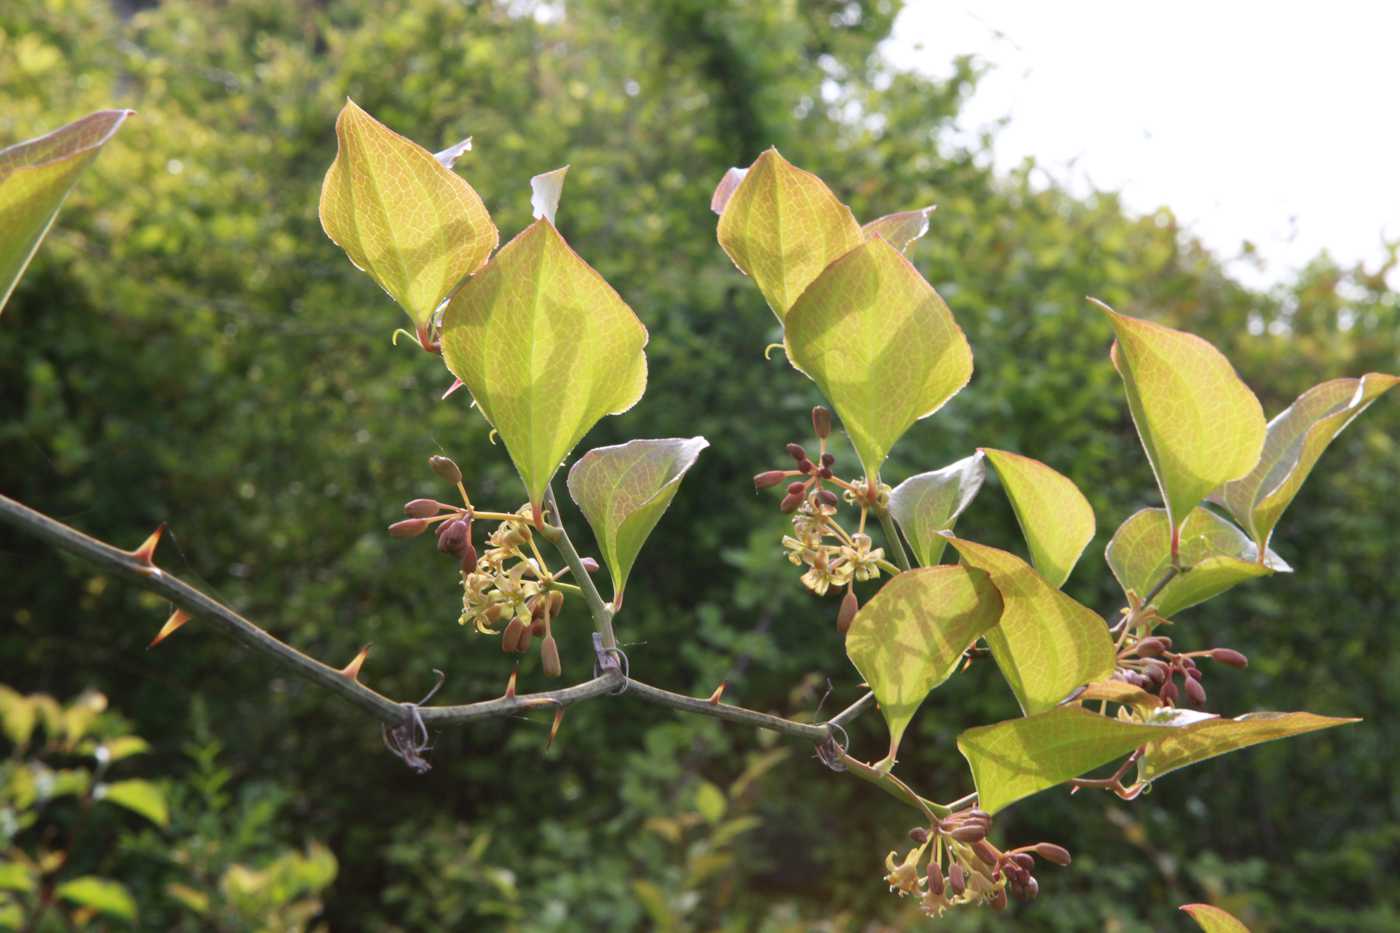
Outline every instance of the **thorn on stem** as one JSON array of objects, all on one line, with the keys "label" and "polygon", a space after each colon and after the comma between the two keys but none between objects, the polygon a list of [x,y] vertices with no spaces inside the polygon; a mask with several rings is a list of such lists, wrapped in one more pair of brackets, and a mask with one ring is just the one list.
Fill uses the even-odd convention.
[{"label": "thorn on stem", "polygon": [[147,650],[154,647],[172,634],[189,621],[191,617],[185,610],[177,608],[172,613],[157,634],[147,646]]},{"label": "thorn on stem", "polygon": [[362,668],[368,655],[371,645],[367,643],[346,666],[339,671],[341,675],[357,683]]},{"label": "thorn on stem", "polygon": [[710,696],[707,701],[710,705],[718,705],[727,687],[727,681],[722,681]]},{"label": "thorn on stem", "polygon": [[154,567],[154,557],[157,546],[167,526],[163,521],[149,537],[135,550],[128,552],[136,561],[148,567]]},{"label": "thorn on stem", "polygon": [[445,400],[465,385],[460,379],[454,379],[453,383],[445,390],[441,397],[441,400]]},{"label": "thorn on stem", "polygon": [[508,680],[503,698],[508,700],[516,697],[516,689],[518,669],[511,672]]},{"label": "thorn on stem", "polygon": [[559,731],[564,716],[565,708],[562,704],[557,706],[554,717],[548,736],[545,748],[547,750],[551,747]]}]

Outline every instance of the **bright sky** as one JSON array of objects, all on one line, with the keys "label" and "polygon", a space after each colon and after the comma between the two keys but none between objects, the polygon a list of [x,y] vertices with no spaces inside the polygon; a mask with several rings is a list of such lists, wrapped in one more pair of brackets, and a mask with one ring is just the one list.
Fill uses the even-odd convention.
[{"label": "bright sky", "polygon": [[963,128],[973,134],[1007,117],[994,145],[997,165],[1007,169],[1029,154],[1071,190],[1118,189],[1132,209],[1146,213],[1164,204],[1221,256],[1235,256],[1243,240],[1253,241],[1267,263],[1261,272],[1237,261],[1231,270],[1252,285],[1278,282],[1324,249],[1340,262],[1379,261],[1382,238],[1400,239],[1400,3],[1383,0],[1334,0],[1324,3],[1287,0],[1182,0],[1169,4],[1099,0],[1058,3],[1037,0],[911,0],[897,22],[886,52],[895,63],[944,77],[954,56],[970,52],[991,67],[963,114]]}]

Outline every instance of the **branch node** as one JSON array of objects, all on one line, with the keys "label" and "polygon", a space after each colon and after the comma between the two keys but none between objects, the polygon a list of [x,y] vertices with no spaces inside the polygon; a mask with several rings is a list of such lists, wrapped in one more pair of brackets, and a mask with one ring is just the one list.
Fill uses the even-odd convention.
[{"label": "branch node", "polygon": [[[829,769],[838,772],[843,772],[848,770],[842,759],[846,756],[849,746],[849,737],[843,726],[833,721],[828,721],[828,737],[816,746],[817,757]],[[837,736],[838,730],[841,736],[839,742]]]}]

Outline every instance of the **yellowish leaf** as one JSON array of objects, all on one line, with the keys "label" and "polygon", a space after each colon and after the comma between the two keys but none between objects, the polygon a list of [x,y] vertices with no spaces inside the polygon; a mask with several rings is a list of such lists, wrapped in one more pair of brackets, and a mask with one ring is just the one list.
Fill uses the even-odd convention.
[{"label": "yellowish leaf", "polygon": [[878,237],[859,246],[829,265],[794,304],[785,321],[785,338],[790,362],[814,380],[834,406],[870,479],[874,479],[894,443],[917,421],[933,413],[968,383],[973,369],[972,350],[944,301],[899,251]]},{"label": "yellowish leaf", "polygon": [[943,532],[952,531],[958,517],[971,503],[983,485],[986,473],[984,454],[978,452],[939,470],[918,474],[902,482],[890,492],[889,511],[908,539],[918,562],[925,566],[937,565],[948,541]]},{"label": "yellowish leaf", "polygon": [[1178,727],[1147,744],[1145,754],[1138,764],[1138,780],[1152,781],[1178,769],[1233,751],[1258,744],[1361,721],[1354,718],[1327,717],[1305,712],[1258,712],[1227,719],[1189,710],[1162,710],[1160,720]]},{"label": "yellowish leaf", "polygon": [[467,282],[452,299],[445,312],[442,345],[446,366],[467,387],[484,416],[497,429],[526,487],[532,504],[539,508],[551,476],[590,428],[605,415],[624,412],[639,400],[646,386],[646,328],[611,286],[571,249],[549,220],[538,219],[506,245],[486,267]]},{"label": "yellowish leaf", "polygon": [[1070,479],[1038,460],[1005,451],[985,448],[981,449],[1000,477],[1030,550],[1035,569],[1056,588],[1062,586],[1088,543],[1094,536],[1096,524],[1092,506]]},{"label": "yellowish leaf", "polygon": [[911,244],[925,235],[929,228],[929,217],[936,208],[932,205],[922,209],[888,214],[867,223],[861,229],[867,239],[879,236],[902,252],[906,252]]},{"label": "yellowish leaf", "polygon": [[1235,917],[1222,909],[1207,904],[1189,904],[1181,906],[1180,910],[1187,913],[1205,933],[1250,933],[1249,929]]},{"label": "yellowish leaf", "polygon": [[389,129],[348,99],[335,122],[339,150],[323,181],[319,216],[325,233],[411,316],[425,342],[434,312],[458,282],[484,264],[498,242],[498,232],[477,192],[429,151]]},{"label": "yellowish leaf", "polygon": [[740,177],[734,168],[722,180],[711,205],[719,207],[718,240],[725,252],[741,271],[751,276],[781,322],[805,289],[831,262],[862,243],[864,236],[848,207],[841,203],[819,177],[796,167],[770,147]]}]

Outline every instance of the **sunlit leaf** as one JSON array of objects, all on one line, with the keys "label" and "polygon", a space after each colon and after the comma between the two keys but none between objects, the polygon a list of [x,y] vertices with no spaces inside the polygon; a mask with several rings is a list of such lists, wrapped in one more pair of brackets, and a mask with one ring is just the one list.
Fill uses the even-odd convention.
[{"label": "sunlit leaf", "polygon": [[543,218],[555,224],[557,210],[565,181],[570,165],[565,165],[558,169],[531,177],[531,195],[532,216],[537,219]]},{"label": "sunlit leaf", "polygon": [[98,799],[123,807],[136,813],[163,827],[169,824],[169,815],[164,793],[157,785],[145,780],[133,779],[100,785],[95,795]]},{"label": "sunlit leaf", "polygon": [[751,276],[781,322],[807,287],[830,263],[863,242],[864,236],[849,208],[840,202],[819,177],[789,164],[775,149],[768,149],[748,168],[725,202],[722,194],[737,172],[732,168],[721,182],[711,206],[723,202],[718,227],[718,239],[722,248],[740,270]]},{"label": "sunlit leaf", "polygon": [[967,730],[960,735],[956,745],[971,767],[981,809],[993,814],[1014,802],[1077,777],[1124,756],[1171,727],[1125,721],[1102,716],[1076,706],[1065,706],[1034,715]]},{"label": "sunlit leaf", "polygon": [[[1161,615],[1169,617],[1246,581],[1278,572],[1291,572],[1291,567],[1270,549],[1260,561],[1255,544],[1233,524],[1206,508],[1198,507],[1188,514],[1180,532],[1180,564],[1191,569],[1174,577],[1152,602]],[[1105,552],[1108,565],[1124,591],[1143,599],[1171,568],[1169,519],[1164,509],[1141,509],[1118,527]]]},{"label": "sunlit leaf", "polygon": [[912,424],[937,410],[970,381],[973,367],[972,351],[946,304],[903,255],[883,240],[877,238],[857,247],[829,265],[794,304],[785,321],[785,339],[790,361],[818,384],[837,412],[870,479],[876,476],[890,449]]},{"label": "sunlit leaf", "polygon": [[363,270],[409,314],[421,333],[425,335],[433,313],[456,285],[485,262],[498,242],[498,232],[477,192],[429,151],[384,126],[349,99],[336,120],[338,152],[323,181],[320,203],[320,222],[328,237],[342,248],[355,266]]},{"label": "sunlit leaf", "polygon": [[1212,497],[1225,506],[1250,535],[1260,549],[1265,547],[1279,519],[1332,440],[1379,397],[1400,381],[1400,377],[1381,373],[1369,373],[1359,379],[1349,378],[1330,380],[1307,391],[1268,424],[1266,441],[1259,462],[1248,475],[1227,484]]},{"label": "sunlit leaf", "polygon": [[1138,764],[1138,780],[1151,781],[1178,769],[1233,751],[1266,742],[1360,721],[1354,718],[1325,717],[1305,712],[1254,712],[1229,720],[1189,710],[1164,710],[1159,714],[1163,720],[1179,727],[1147,744],[1146,753]]},{"label": "sunlit leaf", "polygon": [[92,876],[85,876],[61,883],[55,890],[56,896],[61,899],[93,910],[107,916],[114,917],[134,923],[137,916],[136,903],[126,888],[118,882],[109,879]]},{"label": "sunlit leaf", "polygon": [[29,698],[4,685],[0,685],[0,724],[3,728],[5,736],[19,749],[27,745],[37,723],[38,713],[36,706]]},{"label": "sunlit leaf", "polygon": [[131,756],[150,752],[150,745],[143,739],[137,736],[123,736],[108,740],[98,745],[98,754],[105,757],[110,762],[116,762]]},{"label": "sunlit leaf", "polygon": [[963,567],[948,565],[914,570],[894,576],[857,613],[846,636],[846,653],[874,693],[890,731],[889,761],[893,761],[905,729],[928,693],[951,676],[967,648],[996,623],[1002,612],[1002,599],[986,574]]},{"label": "sunlit leaf", "polygon": [[1161,706],[1163,702],[1159,696],[1147,692],[1141,688],[1119,680],[1107,680],[1087,685],[1083,692],[1075,695],[1075,702],[1086,703],[1099,701],[1151,709]]},{"label": "sunlit leaf", "polygon": [[708,443],[703,437],[634,440],[625,444],[593,449],[578,460],[569,471],[567,483],[570,494],[588,520],[613,579],[614,603],[619,602],[631,569],[646,539],[671,503],[685,474]]},{"label": "sunlit leaf", "polygon": [[624,412],[639,400],[646,386],[646,328],[611,286],[573,251],[550,222],[540,218],[512,240],[454,296],[445,312],[442,342],[444,360],[453,374],[465,384],[481,411],[500,434],[533,502],[538,508],[551,476],[586,432],[604,415]]},{"label": "sunlit leaf", "polygon": [[1265,438],[1265,423],[1261,407],[1253,392],[1239,379],[1229,361],[1210,343],[1194,335],[1118,313],[1101,304],[1118,336],[1110,356],[1123,379],[1130,412],[1162,493],[1173,528],[1178,528],[1192,510],[1221,484],[1245,476],[1258,462]]},{"label": "sunlit leaf", "polygon": [[38,880],[37,873],[33,866],[17,860],[0,861],[0,891],[8,891],[26,893],[33,891],[37,886]]},{"label": "sunlit leaf", "polygon": [[1249,929],[1235,917],[1222,909],[1207,904],[1189,904],[1181,906],[1180,910],[1187,913],[1205,933],[1250,933]]},{"label": "sunlit leaf", "polygon": [[93,113],[48,134],[0,150],[0,314],[4,308],[15,286],[53,223],[64,200],[82,173],[132,112],[128,110],[105,110]]},{"label": "sunlit leaf", "polygon": [[706,821],[712,824],[718,823],[723,816],[727,808],[727,801],[723,792],[711,782],[702,780],[698,784],[695,796],[695,805],[697,810]]},{"label": "sunlit leaf", "polygon": [[1005,603],[999,623],[984,636],[996,662],[1026,715],[1052,709],[1075,689],[1107,678],[1114,670],[1116,653],[1103,618],[1052,586],[1029,565],[1011,553],[962,539],[949,538],[965,563],[990,575]]},{"label": "sunlit leaf", "polygon": [[932,205],[922,209],[894,213],[882,216],[862,226],[862,230],[867,240],[879,236],[902,252],[906,252],[910,244],[924,236],[929,228],[929,217],[936,208]]},{"label": "sunlit leaf", "polygon": [[986,448],[982,450],[1000,477],[1030,550],[1033,566],[1054,587],[1062,586],[1088,543],[1094,536],[1096,524],[1092,507],[1074,483],[1067,477],[1038,460],[1005,451]]},{"label": "sunlit leaf", "polygon": [[981,488],[986,476],[985,457],[979,452],[941,469],[916,475],[907,479],[892,490],[889,499],[889,511],[908,540],[919,563],[926,566],[937,565],[947,544],[947,538],[941,533],[952,530],[958,517],[971,503]]}]

